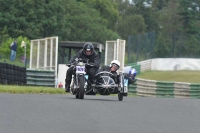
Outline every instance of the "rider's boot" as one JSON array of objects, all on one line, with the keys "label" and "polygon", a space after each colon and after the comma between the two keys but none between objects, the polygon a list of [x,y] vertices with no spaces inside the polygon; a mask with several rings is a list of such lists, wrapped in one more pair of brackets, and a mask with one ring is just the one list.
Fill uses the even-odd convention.
[{"label": "rider's boot", "polygon": [[65,92],[70,92],[70,88],[71,80],[66,80],[65,88]]},{"label": "rider's boot", "polygon": [[67,84],[65,86],[65,92],[70,92],[70,86],[71,85]]}]

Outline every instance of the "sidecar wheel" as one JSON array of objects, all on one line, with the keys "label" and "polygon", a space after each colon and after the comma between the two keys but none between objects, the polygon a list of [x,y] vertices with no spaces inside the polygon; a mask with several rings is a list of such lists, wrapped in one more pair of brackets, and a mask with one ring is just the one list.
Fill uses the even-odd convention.
[{"label": "sidecar wheel", "polygon": [[119,91],[118,96],[118,100],[121,101],[123,100],[123,93],[120,93]]}]

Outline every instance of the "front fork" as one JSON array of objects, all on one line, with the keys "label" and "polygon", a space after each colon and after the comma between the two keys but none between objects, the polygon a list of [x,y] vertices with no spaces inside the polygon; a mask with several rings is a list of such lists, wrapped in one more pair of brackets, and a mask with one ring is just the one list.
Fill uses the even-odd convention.
[{"label": "front fork", "polygon": [[[71,92],[73,94],[75,94],[76,93],[78,88],[79,88],[80,84],[79,86],[79,76],[83,75],[81,74],[76,74],[78,75],[73,75],[72,80],[70,87],[72,89]],[[84,75],[85,77],[84,83],[85,81],[84,89],[88,88],[87,87],[87,85],[88,75]],[[75,77],[74,78],[74,76],[75,76]]]},{"label": "front fork", "polygon": [[[79,86],[79,76],[82,76],[84,74],[77,74],[76,77],[76,82],[75,87],[76,89],[79,88],[80,84]],[[87,81],[85,77],[84,81],[86,84]],[[85,75],[83,76],[87,76],[89,75]],[[85,84],[84,87],[85,89]]]}]

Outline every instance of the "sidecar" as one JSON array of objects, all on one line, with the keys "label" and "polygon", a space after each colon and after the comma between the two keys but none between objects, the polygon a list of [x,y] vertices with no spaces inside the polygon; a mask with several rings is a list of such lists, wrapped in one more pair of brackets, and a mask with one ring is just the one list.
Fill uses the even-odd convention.
[{"label": "sidecar", "polygon": [[124,79],[124,75],[123,74],[119,74],[120,78],[120,82],[121,82],[119,85],[115,83],[114,79],[114,75],[112,73],[105,71],[104,71],[97,73],[95,76],[95,78],[93,86],[93,91],[98,94],[103,95],[118,94],[118,100],[121,101],[123,100],[123,96],[127,96],[127,90],[124,88],[127,88],[123,85],[125,85]]}]

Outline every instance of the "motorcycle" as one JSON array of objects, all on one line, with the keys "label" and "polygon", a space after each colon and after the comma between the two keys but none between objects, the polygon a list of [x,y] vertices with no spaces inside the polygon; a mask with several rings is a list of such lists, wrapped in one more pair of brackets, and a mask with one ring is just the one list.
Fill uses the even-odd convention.
[{"label": "motorcycle", "polygon": [[115,82],[113,77],[116,77],[112,73],[105,71],[100,72],[96,74],[94,80],[93,84],[92,85],[88,79],[88,75],[86,74],[87,68],[86,70],[86,65],[93,67],[93,65],[89,64],[88,61],[85,64],[81,58],[76,58],[74,63],[70,64],[67,65],[70,66],[74,66],[74,69],[72,77],[72,81],[70,87],[70,91],[75,97],[80,99],[84,99],[84,95],[94,95],[98,94],[103,95],[118,94],[118,100],[121,101],[122,101],[124,96],[127,96],[128,91],[127,86],[127,79],[124,79],[124,75],[121,73],[118,74],[120,82],[121,83],[117,84]]},{"label": "motorcycle", "polygon": [[72,81],[70,87],[70,91],[74,96],[75,94],[75,97],[80,99],[84,99],[84,95],[87,88],[88,76],[87,74],[86,76],[86,70],[87,72],[86,65],[87,65],[91,67],[94,65],[89,64],[87,60],[87,63],[84,63],[82,59],[83,58],[76,58],[74,63],[70,64],[67,65],[69,66],[73,66],[74,68],[73,74],[72,77]]}]

